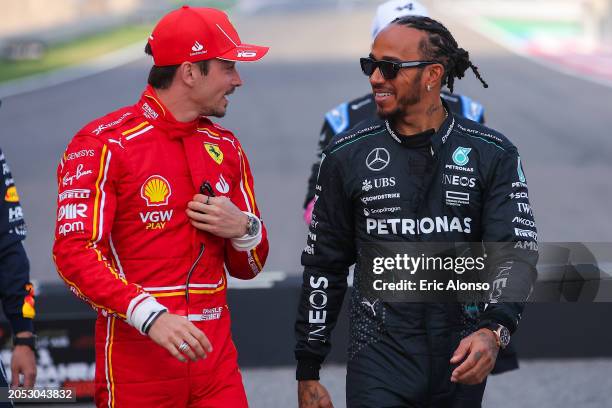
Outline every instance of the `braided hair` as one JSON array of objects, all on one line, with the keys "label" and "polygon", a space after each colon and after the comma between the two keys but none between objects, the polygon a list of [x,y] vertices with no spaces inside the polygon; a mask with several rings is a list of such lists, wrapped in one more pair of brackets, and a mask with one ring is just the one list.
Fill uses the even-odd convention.
[{"label": "braided hair", "polygon": [[467,69],[470,68],[486,89],[488,85],[481,76],[477,67],[470,61],[468,52],[464,49],[459,47],[456,41],[450,32],[444,25],[437,21],[428,17],[420,16],[410,15],[397,18],[391,23],[409,27],[424,31],[428,34],[427,39],[422,41],[419,46],[424,58],[441,62],[445,69],[445,75],[442,81],[442,85],[447,85],[451,93],[453,92],[455,78],[459,79],[463,78]]}]

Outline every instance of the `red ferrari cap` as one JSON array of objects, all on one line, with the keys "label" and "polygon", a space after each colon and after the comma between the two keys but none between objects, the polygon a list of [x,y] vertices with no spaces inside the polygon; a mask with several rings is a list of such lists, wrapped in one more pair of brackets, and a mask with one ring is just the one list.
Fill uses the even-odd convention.
[{"label": "red ferrari cap", "polygon": [[185,5],[179,9],[173,11],[164,16],[157,24],[148,40],[152,50],[155,66],[161,66],[178,65],[186,61],[194,62],[216,58],[233,61],[255,61],[261,59],[270,48],[242,43],[235,29],[224,12],[213,8],[191,7]]}]

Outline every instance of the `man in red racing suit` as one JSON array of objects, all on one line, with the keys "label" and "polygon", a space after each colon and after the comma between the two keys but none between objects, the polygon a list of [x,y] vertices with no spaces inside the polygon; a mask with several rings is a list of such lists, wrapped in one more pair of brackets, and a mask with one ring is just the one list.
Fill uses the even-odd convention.
[{"label": "man in red racing suit", "polygon": [[[194,92],[187,84],[209,81],[221,72],[232,77],[231,91],[242,83],[228,56],[236,55],[236,49],[209,43],[206,56],[215,59],[207,62],[207,74],[198,71],[195,58],[185,57],[168,88],[147,87],[137,104],[120,109],[92,122],[79,131],[68,146],[58,168],[58,210],[53,253],[58,272],[72,292],[92,305],[98,312],[96,327],[96,406],[103,407],[246,407],[247,403],[230,330],[230,316],[226,299],[227,273],[241,279],[253,279],[262,269],[268,253],[267,232],[261,221],[254,195],[253,180],[246,156],[237,138],[202,115],[223,116],[228,101],[207,99],[210,112],[203,108],[190,121],[182,104],[188,98],[173,98],[178,85],[180,92]],[[153,39],[164,41],[163,23],[168,17],[212,19],[212,24],[231,36],[234,43],[242,44],[225,15],[217,10],[184,7],[163,18],[148,41],[156,66],[167,67],[170,56],[162,53]],[[239,233],[224,232],[221,226],[243,224]],[[260,59],[267,49],[254,47]]]}]

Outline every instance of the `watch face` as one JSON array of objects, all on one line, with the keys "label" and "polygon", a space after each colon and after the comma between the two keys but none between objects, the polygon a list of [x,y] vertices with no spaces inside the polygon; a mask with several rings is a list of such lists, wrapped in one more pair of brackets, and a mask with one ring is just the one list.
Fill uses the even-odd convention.
[{"label": "watch face", "polygon": [[502,347],[506,347],[509,344],[510,340],[510,334],[509,330],[505,327],[502,326],[499,333],[500,337],[500,342],[502,346]]},{"label": "watch face", "polygon": [[256,219],[252,218],[254,217],[249,216],[248,235],[251,236],[256,236],[259,231],[259,224]]}]

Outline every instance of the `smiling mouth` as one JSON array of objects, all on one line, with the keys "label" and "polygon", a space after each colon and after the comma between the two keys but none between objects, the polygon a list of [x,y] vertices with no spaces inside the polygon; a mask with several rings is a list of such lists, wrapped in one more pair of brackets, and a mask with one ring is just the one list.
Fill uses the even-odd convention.
[{"label": "smiling mouth", "polygon": [[374,93],[374,98],[376,103],[382,103],[389,99],[391,96],[392,98],[393,93],[390,92],[376,91]]}]

